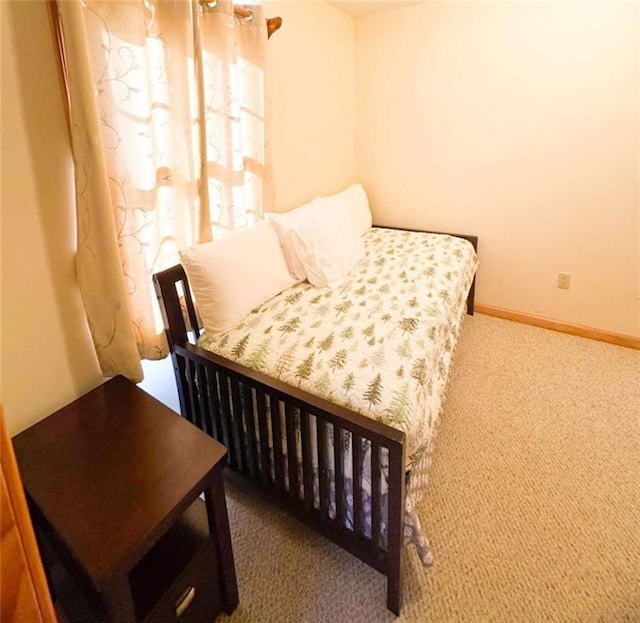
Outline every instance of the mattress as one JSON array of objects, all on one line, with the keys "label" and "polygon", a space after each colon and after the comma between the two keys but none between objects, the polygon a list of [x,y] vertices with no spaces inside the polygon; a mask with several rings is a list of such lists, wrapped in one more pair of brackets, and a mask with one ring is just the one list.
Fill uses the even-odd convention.
[{"label": "mattress", "polygon": [[444,390],[439,380],[446,379],[447,367],[443,357],[453,350],[459,321],[477,264],[475,252],[469,242],[452,236],[374,228],[364,235],[366,253],[341,286],[334,289],[318,289],[305,282],[286,290],[251,312],[245,319],[223,334],[213,337],[205,334],[199,341],[200,346],[255,370],[404,431],[407,435],[409,462],[413,462],[428,442],[436,425]]},{"label": "mattress", "polygon": [[334,289],[318,289],[305,281],[281,293],[255,309],[242,321],[223,334],[215,336],[204,334],[198,343],[201,347],[267,375],[405,432],[411,481],[407,492],[407,539],[416,542],[423,556],[428,558],[428,546],[421,532],[415,509],[425,487],[433,440],[444,400],[451,359],[465,311],[466,300],[478,263],[474,249],[468,241],[447,235],[374,228],[364,234],[365,256],[352,270],[344,284]]}]

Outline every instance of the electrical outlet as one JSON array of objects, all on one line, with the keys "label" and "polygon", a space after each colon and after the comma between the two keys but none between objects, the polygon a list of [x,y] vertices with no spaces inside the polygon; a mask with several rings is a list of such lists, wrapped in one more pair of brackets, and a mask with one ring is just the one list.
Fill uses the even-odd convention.
[{"label": "electrical outlet", "polygon": [[567,273],[558,273],[557,286],[560,289],[566,289],[566,290],[570,289],[571,275]]}]

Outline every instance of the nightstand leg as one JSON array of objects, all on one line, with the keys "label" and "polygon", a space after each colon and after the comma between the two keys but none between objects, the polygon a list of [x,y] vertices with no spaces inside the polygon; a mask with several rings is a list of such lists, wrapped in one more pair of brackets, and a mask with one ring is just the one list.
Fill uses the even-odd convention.
[{"label": "nightstand leg", "polygon": [[130,585],[126,576],[125,577],[115,578],[107,585],[103,587],[103,594],[109,622],[116,623],[136,623],[137,620],[135,614]]},{"label": "nightstand leg", "polygon": [[217,554],[220,566],[221,590],[225,613],[231,614],[237,606],[239,601],[237,584],[228,517],[225,495],[221,475],[217,475],[209,487],[204,490],[210,532],[215,541]]}]

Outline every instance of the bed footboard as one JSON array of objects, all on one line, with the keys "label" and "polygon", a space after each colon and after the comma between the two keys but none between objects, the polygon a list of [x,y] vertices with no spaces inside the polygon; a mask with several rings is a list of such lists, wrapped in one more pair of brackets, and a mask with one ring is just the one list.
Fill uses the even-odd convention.
[{"label": "bed footboard", "polygon": [[[194,345],[200,333],[185,273],[180,265],[153,276],[163,317],[177,383],[182,416],[227,447],[229,467],[245,481],[255,484],[287,511],[387,576],[387,607],[396,614],[400,613],[402,598],[401,574],[405,504],[406,439],[403,432],[380,423],[218,356]],[[367,478],[372,482],[369,488],[364,485]]]}]

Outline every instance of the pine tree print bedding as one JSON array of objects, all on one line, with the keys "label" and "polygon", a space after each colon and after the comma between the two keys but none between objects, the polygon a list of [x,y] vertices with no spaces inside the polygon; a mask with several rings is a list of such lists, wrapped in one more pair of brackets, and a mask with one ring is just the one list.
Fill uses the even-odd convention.
[{"label": "pine tree print bedding", "polygon": [[466,240],[446,235],[373,228],[364,235],[366,254],[340,287],[319,289],[306,282],[299,284],[264,303],[226,333],[214,337],[204,334],[199,341],[200,346],[255,370],[404,431],[407,435],[410,479],[407,495],[406,539],[415,543],[425,565],[431,561],[428,544],[422,533],[414,509],[424,490],[434,435],[444,399],[451,359],[465,310],[466,298],[478,264],[474,248]]}]

